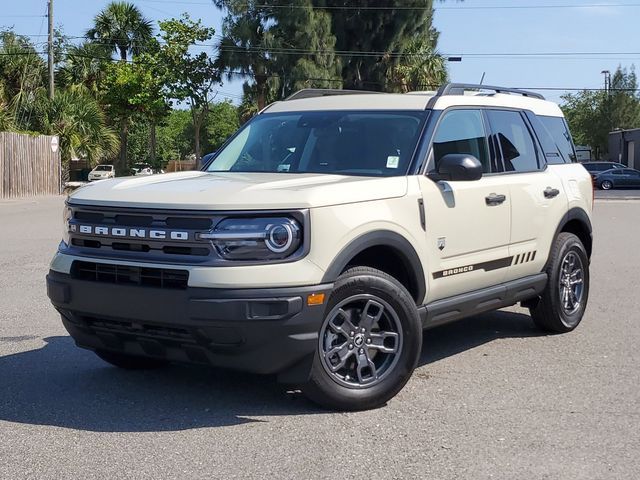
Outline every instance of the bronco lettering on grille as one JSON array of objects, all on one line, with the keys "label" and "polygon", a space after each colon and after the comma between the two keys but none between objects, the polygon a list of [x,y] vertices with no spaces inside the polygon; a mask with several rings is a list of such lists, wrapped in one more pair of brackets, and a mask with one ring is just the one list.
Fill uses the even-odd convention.
[{"label": "bronco lettering on grille", "polygon": [[166,230],[139,228],[113,227],[71,224],[69,228],[72,233],[77,233],[98,236],[106,236],[128,238],[145,238],[157,240],[163,240],[167,239],[181,241],[189,241],[189,232],[183,231]]}]

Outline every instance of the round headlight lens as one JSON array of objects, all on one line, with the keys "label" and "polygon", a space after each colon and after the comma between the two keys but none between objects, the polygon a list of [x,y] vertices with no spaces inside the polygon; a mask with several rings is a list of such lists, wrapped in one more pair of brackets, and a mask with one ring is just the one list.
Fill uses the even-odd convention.
[{"label": "round headlight lens", "polygon": [[289,249],[293,241],[294,237],[291,225],[287,223],[288,224],[282,224],[270,225],[267,227],[268,231],[267,238],[264,240],[267,246],[273,253],[282,253]]}]

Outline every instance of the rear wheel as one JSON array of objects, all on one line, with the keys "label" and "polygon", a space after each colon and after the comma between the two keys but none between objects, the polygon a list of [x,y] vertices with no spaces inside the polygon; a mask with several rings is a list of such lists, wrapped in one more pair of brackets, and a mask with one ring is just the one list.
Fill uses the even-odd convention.
[{"label": "rear wheel", "polygon": [[95,352],[97,356],[106,362],[119,368],[130,370],[154,369],[165,366],[168,362],[161,360],[152,358],[123,354],[104,350],[100,350]]},{"label": "rear wheel", "polygon": [[570,233],[563,232],[558,235],[553,245],[547,268],[548,283],[536,307],[530,308],[531,316],[538,327],[546,331],[556,333],[563,333],[568,332],[576,328],[582,319],[587,304],[589,291],[589,260],[585,249],[578,237]]},{"label": "rear wheel", "polygon": [[405,288],[394,278],[381,271],[366,267],[354,267],[339,277],[329,300],[324,321],[319,333],[319,341],[309,382],[303,386],[303,392],[312,400],[326,407],[342,410],[363,410],[382,406],[400,391],[409,379],[417,363],[420,354],[422,341],[422,328],[414,301]]},{"label": "rear wheel", "polygon": [[612,182],[608,180],[603,180],[600,185],[601,189],[605,190],[609,190],[613,188],[613,184]]}]

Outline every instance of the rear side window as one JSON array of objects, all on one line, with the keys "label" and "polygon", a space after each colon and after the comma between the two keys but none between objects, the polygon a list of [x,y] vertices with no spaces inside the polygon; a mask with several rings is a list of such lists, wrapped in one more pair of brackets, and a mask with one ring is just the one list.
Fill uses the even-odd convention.
[{"label": "rear side window", "polygon": [[484,173],[490,171],[488,159],[487,142],[481,110],[473,110],[459,109],[445,113],[436,130],[433,142],[433,153],[436,170],[440,161],[446,154],[470,154],[477,158],[482,165]]},{"label": "rear side window", "polygon": [[[566,163],[576,162],[577,161],[573,142],[566,122],[564,118],[560,117],[542,116],[538,116],[542,124],[554,140],[559,151],[562,156],[562,160]],[[547,157],[547,163],[554,163],[549,160]]]},{"label": "rear side window", "polygon": [[508,172],[529,172],[539,170],[539,166],[535,144],[529,129],[520,113],[515,111],[486,110],[491,130],[490,142],[492,154],[498,167],[502,159],[502,170]]}]

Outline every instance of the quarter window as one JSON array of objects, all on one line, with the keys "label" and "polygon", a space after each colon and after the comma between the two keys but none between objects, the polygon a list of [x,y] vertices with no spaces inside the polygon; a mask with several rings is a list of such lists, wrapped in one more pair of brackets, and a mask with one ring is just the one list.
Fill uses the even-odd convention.
[{"label": "quarter window", "polygon": [[[563,162],[570,163],[576,161],[576,155],[574,149],[573,142],[565,119],[561,117],[539,116],[540,121],[554,140],[563,158]],[[555,162],[551,162],[547,159],[548,163],[557,163]]]},{"label": "quarter window", "polygon": [[435,134],[433,144],[433,153],[436,170],[441,159],[448,154],[467,154],[472,155],[478,159],[482,165],[484,173],[490,171],[488,159],[487,141],[481,111],[461,109],[450,111],[444,114]]},{"label": "quarter window", "polygon": [[539,170],[536,148],[530,132],[521,114],[515,111],[487,110],[487,114],[491,128],[492,155],[498,172],[501,168],[507,172],[527,172]]}]

